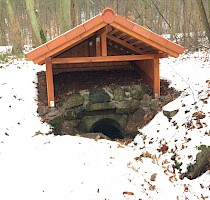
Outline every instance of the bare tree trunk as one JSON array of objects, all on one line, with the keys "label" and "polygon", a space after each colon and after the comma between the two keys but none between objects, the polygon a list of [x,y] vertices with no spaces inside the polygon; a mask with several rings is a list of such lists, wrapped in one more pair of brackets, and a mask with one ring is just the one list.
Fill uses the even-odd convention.
[{"label": "bare tree trunk", "polygon": [[170,32],[170,39],[173,40],[174,39],[175,31],[175,22],[174,11],[175,13],[174,4],[174,0],[170,0],[170,27],[171,25]]},{"label": "bare tree trunk", "polygon": [[29,17],[30,23],[32,30],[33,39],[34,45],[35,47],[41,45],[42,43],[40,35],[41,28],[39,22],[38,24],[38,19],[36,13],[35,14],[35,9],[34,0],[25,0],[27,12]]},{"label": "bare tree trunk", "polygon": [[9,18],[9,22],[11,37],[12,37],[11,40],[13,47],[12,52],[13,54],[17,54],[22,53],[22,48],[23,48],[22,44],[22,40],[18,18],[15,17],[14,13],[14,8],[11,0],[6,0],[7,6],[7,10]]},{"label": "bare tree trunk", "polygon": [[6,28],[5,19],[5,15],[4,10],[5,12],[5,6],[2,0],[0,3],[0,31],[1,29],[0,34],[0,45],[6,45],[7,43],[7,39],[5,30]]},{"label": "bare tree trunk", "polygon": [[78,18],[77,23],[80,24],[82,23],[81,16],[82,12],[81,1],[78,1],[77,4],[78,4],[77,9],[77,13],[78,17],[77,15]]},{"label": "bare tree trunk", "polygon": [[71,7],[71,1],[69,0],[60,0],[60,25],[61,33],[63,33],[68,30],[70,29],[71,19],[70,11]]},{"label": "bare tree trunk", "polygon": [[90,19],[90,0],[87,0],[86,3],[86,20]]},{"label": "bare tree trunk", "polygon": [[76,26],[77,26],[77,9],[76,0],[71,0],[71,12],[70,10],[71,18],[71,28],[72,28]]},{"label": "bare tree trunk", "polygon": [[203,1],[201,0],[197,0],[197,5],[198,3],[199,10],[203,24],[206,34],[206,36],[208,37],[209,43],[210,41],[210,28],[208,20],[205,9],[203,3]]}]

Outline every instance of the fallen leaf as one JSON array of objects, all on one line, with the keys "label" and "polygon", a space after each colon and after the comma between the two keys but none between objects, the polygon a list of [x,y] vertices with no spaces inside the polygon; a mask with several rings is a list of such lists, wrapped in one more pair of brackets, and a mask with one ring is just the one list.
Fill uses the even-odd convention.
[{"label": "fallen leaf", "polygon": [[187,185],[185,183],[184,185],[184,192],[188,192],[189,189]]},{"label": "fallen leaf", "polygon": [[119,143],[117,147],[120,148],[126,148],[120,144]]},{"label": "fallen leaf", "polygon": [[204,199],[208,199],[210,197],[208,196],[203,196],[203,194],[201,194],[201,198]]},{"label": "fallen leaf", "polygon": [[149,188],[149,190],[154,191],[156,187],[155,185],[150,185]]},{"label": "fallen leaf", "polygon": [[125,191],[127,192],[123,192],[123,195],[134,195],[134,193],[132,192]]},{"label": "fallen leaf", "polygon": [[100,135],[97,135],[94,140],[97,141],[100,139]]},{"label": "fallen leaf", "polygon": [[151,181],[155,181],[156,179],[157,173],[155,173],[151,175],[150,180]]},{"label": "fallen leaf", "polygon": [[178,180],[177,179],[175,176],[170,176],[169,179],[169,181],[173,183],[173,182]]},{"label": "fallen leaf", "polygon": [[158,149],[158,151],[163,153],[164,155],[168,150],[168,146],[165,144],[164,143],[160,149]]}]

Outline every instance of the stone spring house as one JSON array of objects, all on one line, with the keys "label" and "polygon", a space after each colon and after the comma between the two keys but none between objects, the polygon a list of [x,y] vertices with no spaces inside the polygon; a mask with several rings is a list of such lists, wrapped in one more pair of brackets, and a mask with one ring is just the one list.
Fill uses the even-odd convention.
[{"label": "stone spring house", "polygon": [[[114,69],[117,70],[129,68],[131,63],[137,73],[150,85],[153,90],[153,97],[158,98],[160,94],[159,59],[170,56],[177,57],[185,51],[183,47],[168,40],[141,26],[116,14],[112,9],[107,8],[100,14],[80,25],[68,31],[54,39],[38,47],[27,54],[26,57],[30,60],[39,65],[46,64],[46,76],[48,103],[48,108],[56,107],[54,88],[53,74],[79,71],[77,72],[87,71],[110,70]],[[128,124],[129,119],[132,118],[130,110],[128,114],[126,105],[130,105],[135,104],[137,110],[140,104],[140,99],[129,102],[125,99],[121,101],[114,99],[115,103],[111,102],[103,102],[99,105],[90,105],[85,108],[87,112],[107,110],[115,110],[115,113],[105,115],[101,113],[96,116],[86,116],[80,119],[67,116],[74,125],[76,119],[77,120],[76,127],[81,126],[84,131],[91,131],[97,124],[101,126],[112,124],[112,127],[118,128],[119,123],[124,130]],[[75,107],[73,108],[64,102],[65,112],[61,114],[65,116],[69,113],[75,112]],[[70,122],[63,119],[61,127],[63,127]],[[61,116],[57,115],[53,119]],[[123,106],[119,109],[119,105]],[[135,112],[136,110],[131,111]]]}]

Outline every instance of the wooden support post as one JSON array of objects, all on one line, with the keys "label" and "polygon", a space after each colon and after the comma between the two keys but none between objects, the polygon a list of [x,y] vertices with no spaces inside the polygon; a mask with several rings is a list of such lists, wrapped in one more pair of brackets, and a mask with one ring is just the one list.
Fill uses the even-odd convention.
[{"label": "wooden support post", "polygon": [[97,37],[96,40],[96,57],[101,56],[101,48],[100,41],[100,37]]},{"label": "wooden support post", "polygon": [[48,58],[47,57],[45,61],[46,65],[46,79],[47,87],[48,103],[48,107],[55,107],[54,96],[54,87],[53,78],[52,63],[52,59],[53,58],[49,57]]},{"label": "wooden support post", "polygon": [[107,35],[105,31],[103,34],[102,32],[101,39],[101,46],[102,56],[107,56],[107,42],[106,35]]},{"label": "wooden support post", "polygon": [[153,61],[154,66],[153,75],[153,86],[154,96],[155,98],[159,98],[160,94],[160,78],[159,63],[159,59],[157,58],[156,57]]}]

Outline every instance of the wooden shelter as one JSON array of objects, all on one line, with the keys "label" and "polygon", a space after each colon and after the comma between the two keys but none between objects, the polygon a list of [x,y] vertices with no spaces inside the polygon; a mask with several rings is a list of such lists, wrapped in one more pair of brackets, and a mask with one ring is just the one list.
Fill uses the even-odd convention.
[{"label": "wooden shelter", "polygon": [[172,42],[137,24],[118,15],[111,9],[107,7],[102,13],[80,25],[68,31],[54,39],[40,46],[27,54],[26,57],[35,63],[41,65],[46,64],[46,77],[47,83],[48,105],[50,107],[54,107],[54,90],[53,75],[54,73],[75,71],[84,71],[101,70],[125,68],[129,66],[128,63],[132,62],[137,72],[141,74],[153,89],[155,97],[160,96],[159,59],[170,56],[177,57],[184,52],[184,48],[183,47]]}]

